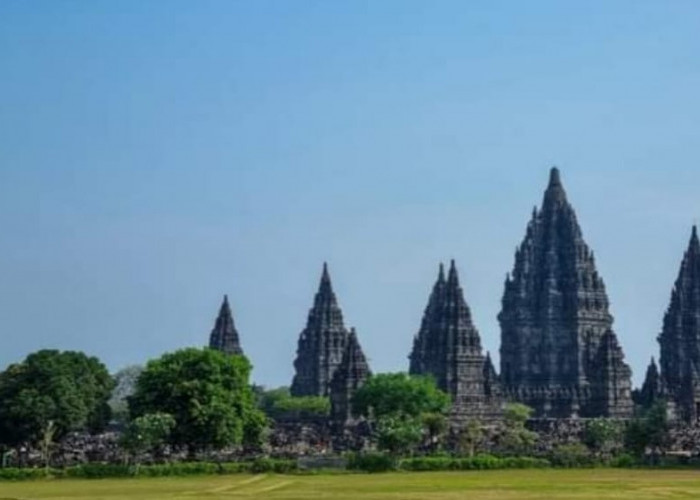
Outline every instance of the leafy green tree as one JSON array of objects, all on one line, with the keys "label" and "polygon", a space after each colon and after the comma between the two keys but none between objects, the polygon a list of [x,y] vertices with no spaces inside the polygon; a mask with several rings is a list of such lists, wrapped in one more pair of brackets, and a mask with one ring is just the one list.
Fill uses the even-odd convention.
[{"label": "leafy green tree", "polygon": [[670,438],[670,427],[667,415],[666,403],[662,401],[658,401],[651,406],[642,416],[631,421],[628,425],[625,434],[625,446],[629,451],[638,456],[643,456],[647,450],[651,451],[652,455],[656,456],[665,452],[668,446]]},{"label": "leafy green tree", "polygon": [[393,454],[404,454],[414,449],[427,435],[429,447],[434,448],[436,444],[435,440],[446,428],[445,414],[449,408],[450,400],[447,394],[438,389],[433,379],[429,377],[411,376],[402,373],[380,374],[370,377],[354,396],[353,403],[355,413],[375,421],[378,447]]},{"label": "leafy green tree", "polygon": [[585,427],[583,441],[594,454],[599,457],[609,456],[622,440],[623,429],[619,421],[605,418],[598,418],[587,421]]},{"label": "leafy green tree", "polygon": [[502,432],[500,436],[500,444],[503,450],[507,453],[517,455],[525,455],[530,452],[538,437],[536,433],[527,429],[525,425],[532,414],[533,410],[528,406],[518,403],[506,404],[504,415]]},{"label": "leafy green tree", "polygon": [[379,449],[387,451],[393,455],[404,455],[409,453],[422,440],[424,433],[424,428],[420,418],[403,415],[392,416],[386,415],[377,420],[377,432],[378,440],[377,444]]},{"label": "leafy green tree", "polygon": [[255,389],[259,408],[269,417],[275,419],[281,418],[286,416],[297,417],[303,417],[307,416],[316,417],[327,417],[330,413],[330,401],[329,397],[314,396],[292,397],[288,387],[281,387],[269,390],[263,388],[257,387]]},{"label": "leafy green tree", "polygon": [[483,424],[477,419],[469,419],[466,423],[466,425],[458,431],[457,442],[458,448],[460,453],[472,457],[475,455],[477,447],[483,438],[484,432]]},{"label": "leafy green tree", "polygon": [[11,365],[0,375],[0,442],[8,446],[16,446],[22,443],[39,443],[47,455],[52,442],[69,432],[83,430],[99,431],[107,424],[110,412],[107,402],[114,384],[106,368],[97,358],[88,356],[81,352],[49,350],[43,350],[29,355],[23,362]]},{"label": "leafy green tree", "polygon": [[225,354],[216,350],[189,348],[170,353],[148,363],[137,381],[135,393],[128,399],[132,417],[136,418],[151,413],[166,413],[172,415],[176,423],[170,435],[170,442],[177,446],[186,447],[191,453],[242,444],[257,444],[266,422],[265,417],[256,406],[252,389],[248,382],[251,367],[246,357]]},{"label": "leafy green tree", "polygon": [[166,442],[176,424],[175,420],[172,415],[165,413],[149,413],[134,419],[127,427],[121,438],[120,443],[123,449],[127,452],[127,456],[138,465],[140,455],[149,452],[158,453],[161,448]]},{"label": "leafy green tree", "polygon": [[353,399],[353,404],[356,414],[379,419],[385,416],[405,415],[415,417],[428,413],[444,413],[448,410],[450,403],[449,396],[438,388],[431,377],[415,376],[410,376],[404,373],[389,373],[371,376],[356,393]]}]

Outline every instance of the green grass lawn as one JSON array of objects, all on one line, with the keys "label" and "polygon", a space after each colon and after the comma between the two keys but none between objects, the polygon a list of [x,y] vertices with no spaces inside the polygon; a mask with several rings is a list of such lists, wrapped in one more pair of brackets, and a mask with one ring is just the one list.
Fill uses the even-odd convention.
[{"label": "green grass lawn", "polygon": [[111,500],[134,499],[219,499],[242,498],[290,500],[324,499],[343,500],[447,500],[458,499],[519,500],[523,499],[580,500],[628,499],[633,500],[662,499],[700,499],[700,472],[692,471],[590,469],[586,470],[523,470],[422,473],[400,473],[369,475],[326,475],[312,476],[258,475],[214,476],[190,478],[157,478],[106,480],[71,480],[0,483],[0,500],[15,499],[44,499],[67,500],[78,499]]}]

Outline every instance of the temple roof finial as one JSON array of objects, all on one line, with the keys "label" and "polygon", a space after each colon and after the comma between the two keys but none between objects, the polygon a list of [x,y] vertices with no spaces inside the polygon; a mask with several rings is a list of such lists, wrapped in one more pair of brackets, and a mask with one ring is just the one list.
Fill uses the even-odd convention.
[{"label": "temple roof finial", "polygon": [[458,276],[456,268],[455,260],[451,258],[450,265],[450,266],[448,274],[448,282],[457,282],[458,280]]},{"label": "temple roof finial", "polygon": [[549,185],[550,187],[557,186],[562,186],[561,182],[560,173],[559,169],[555,166],[551,168],[550,173]]}]

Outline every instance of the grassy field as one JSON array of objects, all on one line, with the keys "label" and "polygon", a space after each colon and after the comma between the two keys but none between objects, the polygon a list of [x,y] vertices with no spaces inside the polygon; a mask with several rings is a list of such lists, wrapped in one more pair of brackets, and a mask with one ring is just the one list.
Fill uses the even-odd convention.
[{"label": "grassy field", "polygon": [[605,470],[534,470],[430,473],[403,473],[372,475],[326,475],[314,476],[250,475],[185,478],[172,478],[105,480],[73,480],[0,483],[0,500],[17,499],[42,499],[65,500],[79,499],[106,500],[139,499],[143,500],[166,499],[218,499],[247,498],[281,500],[331,499],[338,500],[452,500],[460,499],[509,500],[541,499],[552,500],[585,500],[623,499],[638,500],[661,499],[700,499],[700,471]]}]

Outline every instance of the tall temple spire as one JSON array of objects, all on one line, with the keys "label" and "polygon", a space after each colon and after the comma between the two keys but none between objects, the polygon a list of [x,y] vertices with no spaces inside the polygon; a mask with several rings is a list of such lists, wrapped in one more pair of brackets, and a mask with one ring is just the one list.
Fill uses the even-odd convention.
[{"label": "tall temple spire", "polygon": [[593,255],[583,238],[574,210],[568,202],[558,168],[552,168],[541,210],[535,210],[527,227],[525,238],[516,252],[514,269],[505,286],[502,310],[499,316],[502,334],[501,351],[501,379],[511,396],[532,406],[540,416],[616,416],[632,412],[629,367],[623,363],[622,353],[612,330],[613,321],[603,280],[597,272]]},{"label": "tall temple spire", "polygon": [[544,197],[542,210],[550,209],[557,204],[566,204],[567,202],[566,193],[562,183],[559,169],[557,167],[553,167],[550,172],[549,182]]},{"label": "tall temple spire", "polygon": [[240,345],[239,335],[235,327],[232,314],[227,295],[224,295],[223,303],[220,308],[219,313],[216,319],[214,327],[210,335],[209,347],[223,352],[229,354],[243,355],[243,351]]},{"label": "tall temple spire", "polygon": [[344,326],[342,313],[333,290],[327,264],[324,263],[318,290],[314,299],[314,304],[309,313],[306,326],[299,336],[297,354],[294,364],[295,374],[291,388],[292,396],[307,396],[312,395],[327,396],[329,392],[329,384],[336,369],[341,362],[348,336],[348,332]]},{"label": "tall temple spire", "polygon": [[451,395],[455,412],[461,414],[491,414],[496,412],[496,403],[487,397],[485,385],[485,367],[486,359],[482,353],[480,336],[472,322],[471,313],[464,297],[455,263],[451,261],[446,282],[441,266],[440,273],[431,293],[424,314],[420,329],[414,340],[413,350],[410,356],[410,374],[428,374],[434,376],[439,387]]},{"label": "tall temple spire", "polygon": [[641,390],[637,392],[636,402],[644,408],[649,408],[662,397],[664,391],[659,371],[654,358],[652,357],[646,372],[645,378]]},{"label": "tall temple spire", "polygon": [[341,362],[334,374],[330,386],[331,412],[331,420],[342,425],[352,418],[351,402],[355,393],[364,383],[371,374],[367,361],[359,342],[354,328],[352,328],[348,336]]},{"label": "tall temple spire", "polygon": [[662,380],[669,397],[676,405],[680,417],[688,421],[694,421],[700,418],[700,243],[697,232],[697,228],[693,226],[689,243],[684,255],[671,297],[670,303],[665,315],[662,332],[658,338],[661,350],[660,363]]}]

